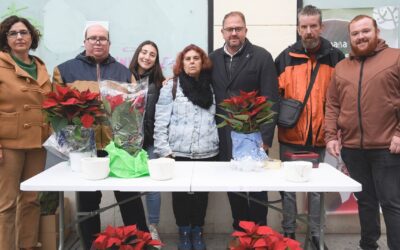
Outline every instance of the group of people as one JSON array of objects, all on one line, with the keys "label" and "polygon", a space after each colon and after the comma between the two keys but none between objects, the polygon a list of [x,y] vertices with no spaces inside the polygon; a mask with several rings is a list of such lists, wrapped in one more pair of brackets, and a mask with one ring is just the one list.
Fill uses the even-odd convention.
[{"label": "group of people", "polygon": [[[380,235],[380,205],[386,224],[389,249],[400,249],[400,239],[397,234],[400,224],[400,50],[389,48],[380,37],[375,19],[366,15],[360,15],[351,20],[348,26],[352,50],[348,59],[327,40],[321,37],[322,15],[318,8],[308,5],[299,11],[297,29],[300,40],[287,48],[274,60],[268,51],[251,43],[246,37],[247,31],[245,17],[241,12],[233,11],[224,16],[221,32],[226,44],[208,55],[197,45],[188,45],[178,54],[173,69],[173,77],[165,81],[160,64],[158,47],[153,41],[145,41],[139,45],[128,68],[119,63],[109,53],[110,39],[108,30],[97,23],[86,28],[84,42],[85,50],[74,58],[56,66],[51,82],[42,60],[28,53],[38,47],[40,33],[27,19],[15,16],[7,17],[0,25],[0,186],[3,193],[0,199],[0,249],[34,249],[39,246],[38,233],[40,210],[37,192],[20,192],[19,183],[43,171],[46,157],[42,144],[49,135],[50,129],[41,110],[45,94],[53,89],[52,84],[72,86],[81,90],[90,89],[98,92],[98,81],[106,79],[130,83],[146,81],[148,88],[144,126],[144,147],[150,158],[171,157],[178,161],[229,161],[232,157],[232,145],[229,126],[217,129],[218,118],[214,114],[224,112],[216,104],[243,91],[256,91],[273,102],[272,110],[279,113],[279,98],[303,100],[309,84],[313,84],[311,92],[298,121],[293,128],[277,127],[281,159],[285,160],[283,152],[303,150],[317,152],[323,162],[326,148],[334,157],[342,157],[348,168],[351,177],[362,184],[362,191],[355,194],[358,201],[361,230],[360,249],[377,249]],[[205,250],[206,245],[202,235],[208,200],[208,192],[173,192],[172,196],[173,210],[179,230],[178,250]],[[136,224],[140,230],[149,231],[153,238],[159,238],[157,228],[159,222],[161,197],[159,192],[146,194],[148,225],[141,198],[119,205],[124,225]],[[238,223],[244,220],[267,226],[267,207],[254,202],[253,198],[264,203],[268,201],[267,192],[245,192],[246,199],[234,193],[228,193],[235,230],[241,230]],[[295,239],[297,207],[295,193],[282,192],[283,216],[282,226],[285,236]],[[101,231],[100,219],[98,215],[79,223],[78,228],[85,249],[90,249],[95,235]],[[77,211],[80,216],[98,209],[101,199],[101,192],[77,192]],[[310,192],[311,242],[319,247],[319,194]],[[95,128],[98,157],[104,156],[104,149],[111,137],[110,127],[99,125]],[[276,115],[273,122],[260,127],[264,150],[271,148],[277,119]],[[115,199],[120,202],[139,194],[135,192],[115,192]]]}]

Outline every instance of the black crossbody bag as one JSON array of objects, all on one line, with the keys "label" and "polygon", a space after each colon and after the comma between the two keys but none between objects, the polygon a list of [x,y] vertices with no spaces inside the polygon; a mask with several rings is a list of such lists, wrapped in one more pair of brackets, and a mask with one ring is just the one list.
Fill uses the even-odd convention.
[{"label": "black crossbody bag", "polygon": [[306,94],[303,102],[293,99],[288,99],[282,98],[280,101],[280,109],[278,119],[278,126],[280,126],[286,128],[293,128],[297,123],[300,116],[303,111],[305,104],[306,104],[310,94],[315,81],[316,76],[320,65],[318,61],[317,64],[312,72],[309,86],[308,86]]}]

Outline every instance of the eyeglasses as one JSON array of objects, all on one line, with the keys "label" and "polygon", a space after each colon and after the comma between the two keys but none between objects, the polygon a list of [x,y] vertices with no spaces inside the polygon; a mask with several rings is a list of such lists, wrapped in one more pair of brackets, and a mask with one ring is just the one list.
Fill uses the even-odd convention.
[{"label": "eyeglasses", "polygon": [[233,33],[235,31],[237,33],[239,33],[243,31],[244,29],[245,31],[245,27],[227,27],[229,28],[224,28],[223,30],[228,33]]},{"label": "eyeglasses", "polygon": [[93,36],[95,37],[88,37],[86,40],[91,44],[96,44],[98,42],[102,45],[108,44],[107,43],[109,40],[105,37],[99,37]]},{"label": "eyeglasses", "polygon": [[18,34],[22,37],[25,37],[31,34],[30,33],[28,30],[21,30],[19,31],[11,31],[7,32],[7,36],[14,39],[17,38]]}]

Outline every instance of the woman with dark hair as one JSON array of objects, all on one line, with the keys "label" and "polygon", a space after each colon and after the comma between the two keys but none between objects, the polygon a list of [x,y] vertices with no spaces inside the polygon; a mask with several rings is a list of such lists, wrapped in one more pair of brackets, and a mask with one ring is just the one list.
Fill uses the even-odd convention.
[{"label": "woman with dark hair", "polygon": [[[129,67],[130,70],[133,74],[138,82],[146,81],[148,85],[148,89],[144,121],[144,142],[143,147],[148,153],[150,159],[155,158],[154,151],[154,141],[153,137],[154,133],[155,111],[155,107],[158,100],[162,83],[165,79],[162,73],[162,70],[160,64],[158,47],[153,41],[144,41],[139,45],[134,54]],[[149,192],[146,196],[146,205],[148,214],[149,230],[152,237],[154,239],[160,240],[157,228],[158,226],[160,215],[161,197],[160,192]]]},{"label": "woman with dark hair", "polygon": [[[215,101],[211,84],[211,62],[205,52],[196,45],[188,45],[178,55],[173,69],[174,77],[161,90],[159,99],[156,106],[154,138],[155,153],[162,157],[171,157],[178,161],[215,161],[218,154],[218,137],[215,119]],[[172,193],[173,210],[179,230],[179,237],[178,250],[204,250],[206,247],[202,234],[208,201],[208,192],[189,193],[181,192]]]},{"label": "woman with dark hair", "polygon": [[22,192],[19,188],[21,182],[43,171],[45,165],[46,153],[42,146],[49,134],[49,128],[41,109],[45,94],[51,91],[51,83],[44,63],[38,58],[29,54],[29,50],[38,48],[40,33],[27,19],[15,16],[10,16],[2,21],[0,25],[0,161],[0,189],[2,193],[0,197],[0,250],[21,249],[33,249],[39,246],[38,237],[40,213],[40,206],[37,192]]}]

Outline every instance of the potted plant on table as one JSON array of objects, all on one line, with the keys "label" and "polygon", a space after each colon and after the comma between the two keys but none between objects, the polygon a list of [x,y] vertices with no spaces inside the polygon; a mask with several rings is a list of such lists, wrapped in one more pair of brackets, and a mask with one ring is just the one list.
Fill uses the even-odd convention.
[{"label": "potted plant on table", "polygon": [[232,129],[231,133],[232,143],[232,155],[234,160],[239,161],[245,160],[262,161],[266,160],[268,158],[265,152],[262,148],[263,144],[260,131],[260,127],[265,124],[272,122],[276,112],[271,110],[273,103],[264,96],[258,96],[257,91],[245,92],[240,90],[240,95],[223,100],[219,105],[220,108],[226,112],[226,114],[216,114],[224,120],[216,126],[219,128],[229,125]]},{"label": "potted plant on table", "polygon": [[56,91],[48,93],[42,107],[55,134],[49,139],[55,143],[56,150],[63,155],[70,156],[71,152],[85,152],[85,154],[90,156],[96,152],[94,133],[92,126],[103,118],[103,113],[101,110],[101,102],[99,97],[99,93],[91,92],[90,90],[80,91],[67,86],[65,88],[56,84]]},{"label": "potted plant on table", "polygon": [[239,225],[244,231],[236,231],[231,235],[235,237],[235,240],[230,242],[229,250],[301,250],[300,244],[298,241],[288,238],[283,237],[282,235],[267,226],[261,226],[257,225],[253,222],[247,221],[240,221]]}]

